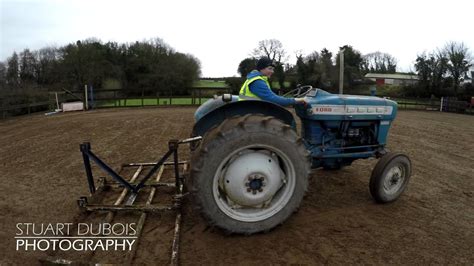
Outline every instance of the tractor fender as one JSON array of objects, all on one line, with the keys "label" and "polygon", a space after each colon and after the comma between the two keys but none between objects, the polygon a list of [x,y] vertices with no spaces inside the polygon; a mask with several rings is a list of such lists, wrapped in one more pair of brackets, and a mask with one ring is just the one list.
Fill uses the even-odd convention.
[{"label": "tractor fender", "polygon": [[237,116],[243,116],[249,114],[262,114],[266,116],[272,116],[280,120],[296,129],[296,124],[292,113],[282,106],[270,102],[259,100],[245,100],[243,101],[237,101],[228,103],[217,108],[206,114],[197,121],[193,127],[192,136],[203,136],[210,129],[220,124],[226,119]]}]

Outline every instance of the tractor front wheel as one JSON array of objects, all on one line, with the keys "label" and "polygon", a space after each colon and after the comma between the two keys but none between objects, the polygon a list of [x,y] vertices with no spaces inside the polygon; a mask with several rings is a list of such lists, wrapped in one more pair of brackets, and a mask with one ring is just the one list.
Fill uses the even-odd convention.
[{"label": "tractor front wheel", "polygon": [[387,153],[379,160],[372,172],[369,186],[371,195],[377,203],[385,203],[392,202],[398,199],[399,197],[407,187],[411,174],[411,163],[409,157],[401,153]]}]

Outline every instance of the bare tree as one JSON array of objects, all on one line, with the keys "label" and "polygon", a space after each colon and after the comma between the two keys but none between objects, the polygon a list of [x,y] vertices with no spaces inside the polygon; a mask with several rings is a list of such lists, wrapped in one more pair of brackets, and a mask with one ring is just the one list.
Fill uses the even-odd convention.
[{"label": "bare tree", "polygon": [[453,85],[454,93],[457,94],[458,88],[460,83],[464,76],[472,65],[472,58],[468,48],[462,43],[450,42],[445,45],[443,50],[448,60],[447,68],[453,79]]},{"label": "bare tree", "polygon": [[19,60],[18,55],[15,51],[12,56],[7,59],[7,71],[6,78],[7,84],[11,87],[17,87],[19,84]]},{"label": "bare tree", "polygon": [[24,49],[24,51],[20,53],[19,58],[20,56],[20,78],[23,83],[29,83],[34,82],[36,78],[35,73],[37,62],[35,57],[32,52],[28,49]]},{"label": "bare tree", "polygon": [[283,63],[287,61],[287,57],[286,52],[283,47],[283,45],[279,40],[275,39],[266,39],[268,40],[263,40],[258,43],[258,47],[253,50],[251,54],[252,57],[256,57],[257,58],[265,56],[278,63]]},{"label": "bare tree", "polygon": [[37,66],[35,70],[38,84],[51,84],[56,82],[61,79],[58,72],[57,65],[60,58],[60,53],[58,48],[50,46],[52,47],[46,47],[39,50],[33,53],[35,56],[37,62]]},{"label": "bare tree", "polygon": [[396,71],[397,60],[392,56],[390,54],[377,51],[377,52],[367,54],[363,58],[362,67],[363,71],[367,72],[386,73],[395,73]]}]

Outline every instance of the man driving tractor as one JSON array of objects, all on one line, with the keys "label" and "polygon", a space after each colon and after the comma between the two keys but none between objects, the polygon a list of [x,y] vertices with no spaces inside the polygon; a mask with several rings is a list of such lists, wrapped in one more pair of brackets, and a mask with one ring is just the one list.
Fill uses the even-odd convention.
[{"label": "man driving tractor", "polygon": [[271,89],[268,80],[274,72],[274,63],[269,57],[263,57],[258,60],[256,65],[256,69],[252,71],[247,75],[247,79],[242,86],[239,93],[239,100],[252,99],[259,99],[275,103],[284,106],[288,106],[298,104],[304,104],[305,102],[304,98],[288,98],[279,96],[274,93]]}]

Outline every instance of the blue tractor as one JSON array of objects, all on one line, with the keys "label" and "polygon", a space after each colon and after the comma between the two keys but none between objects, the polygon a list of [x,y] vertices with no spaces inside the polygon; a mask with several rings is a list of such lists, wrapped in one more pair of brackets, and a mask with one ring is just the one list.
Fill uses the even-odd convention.
[{"label": "blue tractor", "polygon": [[213,225],[230,232],[250,234],[269,230],[282,223],[297,209],[307,189],[310,172],[314,168],[335,169],[350,165],[354,160],[375,157],[380,159],[372,172],[369,184],[370,192],[376,202],[387,203],[396,200],[406,188],[411,174],[411,162],[405,154],[387,152],[385,148],[389,129],[397,114],[397,103],[391,100],[370,96],[338,95],[304,85],[296,90],[295,97],[305,97],[307,105],[295,106],[295,112],[301,120],[301,138],[297,133],[296,122],[291,112],[285,108],[269,102],[258,100],[240,100],[236,95],[225,95],[209,100],[199,107],[195,114],[196,121],[192,133],[193,137],[202,136],[202,140],[191,148],[191,176],[186,180],[188,189],[194,196],[195,201],[204,217]]}]

